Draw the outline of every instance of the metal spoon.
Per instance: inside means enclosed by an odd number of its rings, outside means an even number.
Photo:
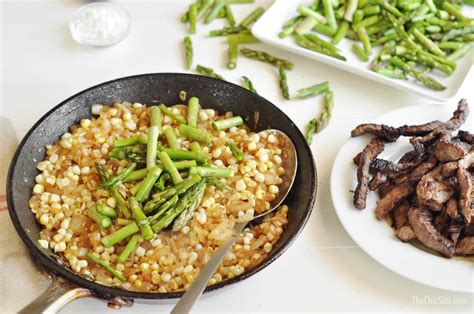
[[[282,177],[282,182],[279,186],[279,195],[270,203],[271,208],[264,212],[258,214],[250,220],[243,221],[239,221],[233,226],[232,235],[221,244],[201,271],[197,277],[172,310],[170,314],[180,314],[189,313],[194,304],[203,292],[210,279],[230,249],[237,239],[239,235],[247,225],[249,223],[268,214],[278,208],[290,191],[296,175],[297,165],[297,153],[294,145],[291,139],[284,133],[278,130],[272,129],[269,129],[259,132],[259,136],[265,133],[268,135],[272,134],[277,136],[282,147],[282,167],[286,170]]]

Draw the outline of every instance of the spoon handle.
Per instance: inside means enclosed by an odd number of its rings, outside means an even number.
[[[192,307],[204,290],[212,276],[224,258],[225,256],[236,240],[238,235],[243,231],[248,222],[237,222],[233,229],[233,234],[229,238],[222,242],[216,251],[215,251],[210,259],[199,273],[197,277],[175,306],[171,312],[171,314],[182,314],[189,313]]]

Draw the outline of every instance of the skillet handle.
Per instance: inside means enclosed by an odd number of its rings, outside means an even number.
[[[59,277],[53,276],[53,280],[50,286],[40,295],[33,301],[18,312],[21,314],[52,313],[56,313],[67,304],[79,298],[87,297],[91,297],[95,294],[90,290],[78,287],[71,284],[65,280]]]

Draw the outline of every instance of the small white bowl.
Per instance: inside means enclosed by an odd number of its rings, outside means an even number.
[[[121,41],[127,37],[129,33],[131,24],[131,18],[127,10],[118,5],[106,2],[97,2],[83,6],[75,11],[69,23],[70,32],[74,40],[81,44],[92,46],[106,46],[115,44]]]

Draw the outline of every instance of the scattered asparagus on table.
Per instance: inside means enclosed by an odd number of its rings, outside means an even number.
[[[280,63],[281,64],[283,65],[285,69],[289,70],[293,70],[294,64],[290,61],[283,59],[275,57],[263,51],[254,50],[247,48],[243,48],[239,50],[243,56],[260,61],[271,64],[278,67]]]
[[[185,54],[186,66],[188,70],[192,68],[193,60],[193,46],[192,41],[190,36],[186,36],[184,39],[185,50]]]
[[[282,63],[279,63],[278,65],[279,79],[279,84],[282,95],[286,100],[289,100],[290,98],[289,93],[289,89],[288,85],[286,72],[285,67]]]
[[[200,74],[210,77],[219,79],[224,80],[225,80],[224,77],[223,77],[215,72],[212,68],[203,66],[198,64],[196,67],[196,71]]]
[[[321,113],[318,118],[315,118],[310,121],[308,125],[306,134],[305,136],[308,144],[312,144],[314,134],[319,132],[326,127],[332,114],[332,109],[334,105],[334,99],[333,92],[328,89],[325,95],[325,102],[324,107]]]
[[[242,76],[243,83],[243,87],[255,93],[257,93],[257,92],[254,86],[252,81],[247,77],[246,76]]]

